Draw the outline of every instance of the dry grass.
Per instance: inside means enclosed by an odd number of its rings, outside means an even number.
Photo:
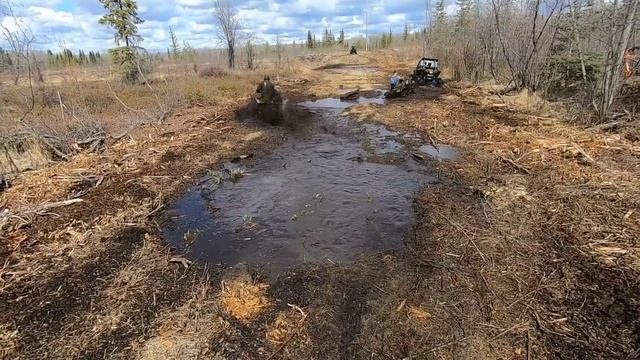
[[[539,95],[535,93],[531,93],[526,90],[524,90],[514,95],[501,97],[504,103],[522,113],[533,114],[542,117],[555,117],[560,115],[556,106],[545,100]]]
[[[237,100],[250,96],[261,75],[253,72],[228,72],[217,70],[211,73],[215,67],[211,66],[202,69],[215,77],[200,77],[192,73],[180,76],[157,73],[148,79],[148,83],[134,86],[124,85],[107,77],[71,71],[66,77],[57,76],[61,81],[49,82],[39,85],[36,95],[36,106],[23,120],[29,127],[23,126],[14,119],[23,117],[26,111],[24,99],[28,89],[23,86],[7,87],[7,91],[0,92],[0,102],[6,110],[0,117],[0,123],[4,127],[1,142],[8,149],[0,155],[0,172],[15,173],[28,169],[38,169],[54,160],[60,160],[60,153],[71,156],[84,151],[96,151],[94,147],[82,144],[84,140],[99,136],[104,137],[104,145],[109,146],[123,135],[147,124],[161,124],[167,116],[183,107],[237,106]],[[103,150],[102,145],[97,150]]]
[[[221,308],[227,313],[240,320],[245,321],[249,321],[263,313],[271,306],[271,302],[267,296],[267,290],[270,285],[259,283],[255,283],[249,278],[235,278],[225,282],[219,299]]]
[[[385,87],[386,78],[376,71],[386,64],[383,58],[378,57],[381,53],[352,56],[345,53],[329,57],[321,55],[308,57],[301,61],[295,62],[290,76],[282,79],[282,85],[292,92],[298,95],[320,97],[336,97],[346,90],[359,89],[363,91],[370,91]]]
[[[161,316],[153,337],[143,343],[137,351],[136,359],[156,359],[160,358],[175,359],[198,359],[208,355],[210,347],[210,341],[218,336],[224,331],[225,323],[218,317],[216,301],[212,293],[211,285],[206,277],[194,289],[186,304]]]
[[[304,337],[308,337],[308,335],[304,333],[303,328],[307,315],[300,309],[298,310],[293,308],[288,311],[278,313],[278,314],[274,322],[267,328],[266,337],[267,341],[276,346],[281,346],[285,345],[292,340],[293,337],[300,334]],[[302,339],[297,339],[300,340],[305,341]]]
[[[21,138],[16,137],[9,141],[3,141],[2,154],[0,157],[0,173],[6,174],[23,172],[24,171],[37,169],[45,166],[49,164],[51,160],[51,155],[38,140],[30,136],[26,136]]]
[[[201,77],[206,77],[221,78],[228,74],[228,73],[219,67],[211,65],[209,65],[199,71],[198,75]]]

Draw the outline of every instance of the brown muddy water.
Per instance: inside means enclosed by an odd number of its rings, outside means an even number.
[[[193,260],[228,266],[243,263],[258,267],[266,274],[275,275],[306,264],[348,264],[360,256],[402,248],[404,236],[414,223],[413,200],[418,191],[436,180],[430,162],[415,156],[426,144],[418,136],[398,133],[376,124],[363,124],[341,116],[343,109],[358,103],[383,103],[381,98],[362,98],[358,101],[346,102],[334,99],[301,102],[292,106],[307,112],[308,119],[303,127],[291,132],[288,140],[271,154],[226,164],[224,168],[213,171],[168,210],[163,227],[164,236],[175,247]],[[425,153],[439,157],[439,152]]]

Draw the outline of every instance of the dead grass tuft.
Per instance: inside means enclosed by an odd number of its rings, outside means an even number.
[[[410,306],[407,311],[408,316],[413,319],[420,321],[427,321],[431,319],[432,315],[428,312],[419,307],[414,306]]]
[[[204,277],[201,282],[194,288],[190,297],[186,304],[176,310],[170,312],[162,319],[154,336],[145,342],[139,350],[136,358],[141,360],[168,359],[177,359],[184,360],[199,359],[208,354],[211,339],[224,330],[226,325],[218,316],[215,300],[211,295],[210,282]]]
[[[0,173],[17,173],[29,170],[37,169],[49,164],[51,160],[51,156],[50,152],[46,150],[38,140],[31,136],[15,136],[10,139],[4,139],[0,138],[0,169]]]
[[[206,77],[221,78],[227,75],[228,73],[224,70],[217,66],[209,65],[199,71],[198,75],[201,77]]]
[[[225,282],[220,297],[220,305],[225,312],[242,321],[249,321],[262,313],[270,307],[271,303],[266,294],[269,284],[254,283],[245,279],[236,279],[229,282]]]
[[[536,116],[549,117],[557,116],[557,110],[553,104],[546,100],[536,93],[531,93],[527,90],[524,90],[512,96],[503,96],[502,100],[508,105],[520,112],[530,114],[535,114]]]
[[[268,327],[266,334],[266,339],[271,343],[275,345],[282,345],[287,343],[295,335],[299,333],[306,317],[302,312],[292,309],[288,311],[279,313],[275,321]]]

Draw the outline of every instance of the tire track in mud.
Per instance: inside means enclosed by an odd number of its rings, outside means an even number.
[[[353,359],[358,351],[354,347],[354,342],[362,332],[362,319],[368,310],[365,299],[368,297],[369,290],[360,284],[356,283],[345,283],[341,284],[346,290],[337,306],[336,322],[341,325],[339,351],[342,359]]]
[[[117,355],[116,349],[125,350],[132,339],[140,335],[148,330],[157,314],[182,302],[188,292],[183,289],[192,285],[195,275],[170,264],[162,243],[145,235],[144,245],[136,250],[128,264],[110,278],[106,287],[91,299],[91,307],[85,316],[73,316],[60,332],[45,345],[56,350],[56,358],[99,358],[104,354]]]
[[[1,321],[19,333],[18,350],[23,354],[27,354],[40,351],[52,338],[75,318],[81,318],[89,312],[95,299],[99,296],[100,292],[108,286],[107,279],[117,273],[131,258],[136,249],[142,244],[145,232],[142,228],[133,227],[122,230],[111,239],[105,249],[98,252],[89,260],[78,266],[72,266],[59,273],[54,273],[53,277],[43,282],[24,283],[0,296],[0,307]]]
[[[106,358],[115,359],[129,359],[133,357],[132,353],[133,349],[131,345],[146,334],[153,330],[156,325],[155,320],[165,311],[173,311],[190,300],[190,293],[184,289],[189,288],[197,283],[197,275],[191,275],[186,279],[179,277],[172,278],[170,274],[159,274],[148,281],[156,287],[148,288],[145,292],[138,294],[137,298],[133,300],[134,306],[127,310],[122,318],[126,321],[120,321],[107,332],[91,342],[84,348],[79,351],[78,355],[83,358],[92,359]],[[175,285],[180,281],[180,285]]]
[[[372,280],[379,278],[377,270],[366,264],[355,264],[348,268],[338,268],[331,266],[322,266],[301,270],[290,276],[283,277],[277,280],[270,292],[270,296],[279,300],[284,304],[294,304],[308,311],[309,316],[306,328],[312,342],[302,349],[289,349],[300,358],[352,359],[357,358],[358,351],[356,342],[363,330],[363,319],[369,311],[367,300],[373,290]]]

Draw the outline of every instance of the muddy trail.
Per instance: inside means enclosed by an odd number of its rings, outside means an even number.
[[[356,101],[341,101],[333,98],[300,102],[294,105],[292,111],[297,112],[297,125],[287,141],[267,156],[250,156],[225,164],[221,170],[211,173],[166,213],[163,233],[173,246],[189,254],[190,259],[228,266],[245,263],[261,269],[273,277],[308,264],[348,264],[359,258],[387,250],[401,249],[404,235],[410,230],[414,220],[413,202],[417,192],[435,181],[435,172],[423,159],[442,155],[417,135],[394,132],[379,124],[360,124],[341,115],[342,111],[357,104],[383,104],[383,97],[363,98]]]

